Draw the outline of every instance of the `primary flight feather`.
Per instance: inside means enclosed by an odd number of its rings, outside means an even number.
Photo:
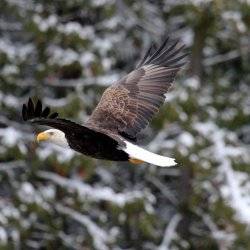
[[[102,96],[100,101],[90,117],[84,125],[80,125],[65,119],[58,118],[58,113],[54,113],[50,114],[50,110],[47,106],[44,110],[40,101],[37,102],[35,106],[30,98],[28,104],[24,104],[22,111],[23,120],[42,125],[49,126],[53,128],[38,134],[37,141],[48,141],[66,147],[95,158],[116,161],[129,161],[135,164],[145,162],[164,167],[168,166],[172,166],[176,164],[173,158],[158,155],[150,152],[134,144],[140,131],[146,127],[165,100],[165,95],[173,83],[177,73],[185,63],[184,59],[187,55],[184,51],[184,46],[177,41],[175,42],[166,39],[158,49],[150,48],[135,70],[130,73],[106,89]]]

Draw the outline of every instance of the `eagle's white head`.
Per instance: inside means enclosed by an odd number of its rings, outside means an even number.
[[[53,143],[63,147],[69,147],[68,141],[67,140],[65,136],[65,133],[60,130],[56,129],[50,129],[48,130],[47,130],[38,134],[36,140],[37,138],[37,142],[44,141],[52,142]]]

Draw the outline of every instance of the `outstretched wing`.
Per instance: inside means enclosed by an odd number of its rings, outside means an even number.
[[[22,117],[24,121],[27,121],[36,124],[48,126],[58,129],[68,134],[77,134],[82,135],[86,134],[94,136],[98,136],[99,139],[105,140],[109,140],[113,139],[114,140],[118,142],[116,143],[122,144],[121,140],[115,135],[112,134],[107,131],[99,129],[99,130],[85,126],[81,125],[66,119],[58,118],[58,114],[57,112],[51,113],[49,107],[45,107],[43,110],[42,104],[40,100],[39,99],[35,106],[33,102],[29,97],[28,105],[24,104],[23,103],[22,113]]]
[[[188,55],[183,52],[184,46],[177,41],[175,42],[166,39],[162,45],[158,49],[154,50],[152,46],[147,52],[141,62],[136,69],[108,88],[104,93],[99,103],[93,112],[87,123],[88,126],[109,130],[124,137],[135,141],[137,133],[144,128],[145,128],[154,115],[159,111],[159,107],[164,103],[165,99],[164,94],[168,91],[174,80],[177,73],[185,63],[183,59]]]

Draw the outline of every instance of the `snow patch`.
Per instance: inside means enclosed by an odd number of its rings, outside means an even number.
[[[12,127],[9,127],[5,128],[0,128],[0,138],[2,139],[2,143],[8,147],[10,147],[15,146],[22,137],[22,136],[21,132]]]
[[[68,148],[64,148],[56,145],[54,144],[46,143],[46,146],[43,147],[41,146],[37,149],[37,153],[40,159],[44,160],[50,157],[54,154],[56,155],[58,161],[62,163],[70,161],[75,155],[76,153],[72,150]]]
[[[32,54],[31,53],[34,49],[34,45],[32,44],[24,44],[26,45],[20,44],[15,44],[10,41],[11,40],[5,39],[1,39],[0,42],[0,51],[8,56],[8,58],[14,62],[15,62],[16,65],[17,60],[22,60],[22,61],[27,59],[28,55]]]
[[[7,244],[8,238],[8,236],[6,230],[2,227],[0,227],[0,245],[4,245]]]
[[[94,30],[92,26],[87,26],[87,25],[83,27],[82,25],[76,22],[69,22],[65,24],[60,24],[57,26],[57,30],[62,33],[69,35],[71,34],[75,34],[79,36],[80,38],[85,39],[94,40],[95,36]]]
[[[187,132],[185,132],[181,134],[178,138],[178,142],[182,145],[186,146],[187,147],[192,147],[194,145],[195,141],[193,135]]]
[[[200,86],[200,81],[198,77],[191,77],[189,78],[184,81],[184,85],[189,87],[190,89],[197,90]]]
[[[218,174],[217,178],[221,179],[223,176],[224,183],[221,187],[221,192],[224,198],[228,201],[230,205],[236,212],[236,216],[244,223],[250,225],[250,194],[245,187],[246,184],[243,185],[244,182],[249,184],[250,180],[249,175],[242,173],[239,175],[233,168],[231,158],[242,158],[249,162],[249,152],[244,148],[236,145],[226,144],[225,141],[229,141],[234,139],[234,135],[228,131],[221,129],[211,122],[207,122],[205,123],[198,123],[194,124],[194,128],[204,136],[212,141],[214,146],[207,149],[208,156],[214,159],[218,162]],[[241,182],[243,178],[245,181]],[[241,176],[241,179],[238,177]]]
[[[76,191],[81,199],[86,200],[86,199],[92,201],[100,201],[102,200],[111,202],[116,205],[122,207],[126,204],[138,199],[142,199],[149,196],[149,194],[146,195],[144,192],[138,191],[134,191],[122,193],[115,193],[112,188],[106,187],[93,187],[83,182],[76,179],[68,179],[53,173],[48,172],[44,171],[39,171],[38,173],[39,177],[43,178],[44,179],[49,180],[58,185],[66,188],[73,191]]]
[[[50,28],[56,27],[57,23],[58,23],[58,19],[56,15],[50,15],[49,17],[45,18],[40,18],[42,17],[38,15],[34,15],[33,18],[33,20],[38,27],[39,29],[40,30],[44,32],[48,30]]]

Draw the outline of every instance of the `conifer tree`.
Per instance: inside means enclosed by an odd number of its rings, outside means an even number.
[[[249,154],[250,134],[249,88],[250,50],[249,43],[250,11],[249,0],[200,1],[196,0],[177,1],[79,0],[65,1],[2,0],[0,4],[1,15],[0,22],[0,198],[0,249],[161,249],[221,249],[250,249],[249,233],[250,217],[249,188],[250,158]],[[149,127],[142,133],[141,140],[150,149],[161,154],[174,156],[180,164],[176,167],[167,169],[146,165],[135,167],[126,163],[112,163],[93,159],[47,144],[35,144],[34,135],[42,128],[27,125],[21,121],[21,105],[30,97],[41,100],[62,116],[83,123],[98,102],[105,88],[134,68],[145,50],[153,43],[158,43],[167,36],[182,40],[190,53],[189,62],[177,79],[171,92],[166,95],[167,104],[162,108]]]

